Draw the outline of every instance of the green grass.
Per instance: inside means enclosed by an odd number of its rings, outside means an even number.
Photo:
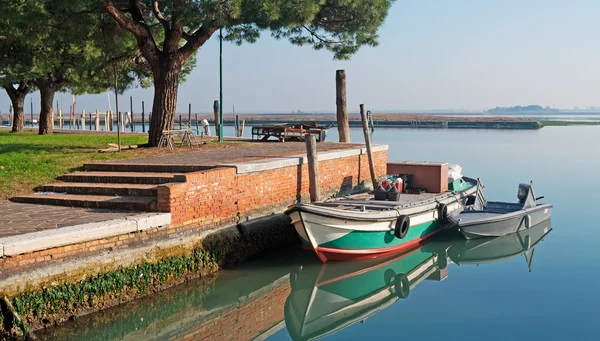
[[[87,162],[120,158],[134,157],[136,153],[98,153],[99,149],[107,148],[109,143],[116,143],[116,136],[79,135],[73,134],[62,134],[56,133],[52,135],[42,136],[30,132],[19,134],[14,134],[0,129],[0,202],[20,193],[30,192],[34,187],[51,181],[57,176],[77,169]],[[147,143],[147,136],[122,136],[122,144],[127,145],[142,144]]]
[[[588,121],[587,122],[575,121],[563,121],[547,120],[543,120],[539,122],[544,126],[563,126],[584,125],[600,125],[600,121],[596,121],[592,122]]]

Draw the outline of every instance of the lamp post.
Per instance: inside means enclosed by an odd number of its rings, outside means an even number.
[[[221,27],[219,36],[220,40],[220,91],[219,122],[219,142],[223,142],[223,95],[222,62],[222,29]]]

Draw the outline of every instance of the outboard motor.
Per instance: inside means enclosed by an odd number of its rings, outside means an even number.
[[[519,184],[518,191],[518,195],[519,203],[524,204],[528,196],[529,191],[530,189],[530,185],[526,184]]]

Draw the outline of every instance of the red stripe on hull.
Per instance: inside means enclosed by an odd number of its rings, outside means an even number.
[[[315,251],[320,260],[324,263],[331,260],[334,261],[342,261],[371,259],[388,256],[406,251],[419,245],[428,238],[444,230],[442,229],[412,240],[411,241],[394,246],[385,248],[356,250],[342,249],[337,249],[324,247],[320,247],[315,248]]]

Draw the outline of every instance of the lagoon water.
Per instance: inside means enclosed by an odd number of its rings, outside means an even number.
[[[600,320],[600,254],[598,246],[600,242],[600,172],[600,126],[546,127],[537,131],[471,130],[377,129],[373,135],[374,142],[390,144],[389,160],[435,160],[461,164],[464,175],[482,178],[488,199],[516,201],[517,183],[533,180],[537,195],[554,205],[551,223],[541,227],[537,235],[482,245],[468,244],[456,234],[445,235],[410,254],[383,262],[360,265],[335,263],[323,265],[309,252],[296,247],[260,256],[209,280],[195,281],[128,304],[84,317],[38,334],[41,339],[68,340],[270,340],[362,340],[385,339],[456,340],[597,340],[597,325]],[[409,292],[398,290],[394,278],[401,273],[407,274],[410,284]],[[362,132],[355,128],[350,136],[354,142],[362,141]],[[531,270],[522,252],[530,246],[529,257],[533,251]],[[329,141],[337,138],[335,128],[330,130]],[[447,267],[439,260],[448,253]],[[475,264],[468,264],[468,257],[475,257]]]

